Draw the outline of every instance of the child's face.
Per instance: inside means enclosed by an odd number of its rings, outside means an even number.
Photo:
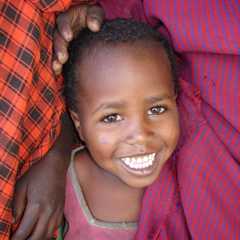
[[[176,146],[179,135],[179,126],[175,92],[170,68],[170,64],[163,49],[159,46],[143,48],[141,44],[135,48],[129,46],[109,48],[102,49],[93,55],[86,58],[79,68],[78,75],[81,80],[80,96],[77,97],[79,101],[77,106],[78,114],[72,114],[75,124],[81,137],[85,142],[92,157],[101,168],[116,176],[129,186],[136,187],[145,187],[151,184],[158,176],[164,164],[169,158]]]

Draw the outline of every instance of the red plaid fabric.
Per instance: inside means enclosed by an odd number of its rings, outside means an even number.
[[[11,209],[12,199],[16,179],[29,169],[30,166],[39,159],[47,152],[54,142],[60,131],[60,118],[64,108],[61,94],[62,78],[55,79],[51,69],[52,43],[52,39],[55,20],[55,13],[66,10],[70,6],[71,0],[0,0],[0,192],[0,240],[9,239],[10,226],[12,219],[12,213]],[[81,0],[77,1],[81,4]]]

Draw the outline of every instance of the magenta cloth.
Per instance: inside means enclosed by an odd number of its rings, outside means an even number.
[[[162,22],[168,30],[176,50],[185,58],[187,65],[183,75],[188,82],[194,84],[199,91],[195,91],[193,101],[189,101],[188,97],[183,95],[180,101],[180,108],[182,120],[182,141],[175,157],[177,164],[175,173],[174,168],[166,167],[157,182],[147,190],[143,202],[142,212],[136,239],[159,239],[163,240],[170,239],[240,239],[240,56],[240,2],[236,0],[154,0],[137,1],[133,0],[99,0],[104,8],[108,18],[121,17],[140,19],[146,21],[156,28]],[[175,201],[178,191],[180,195],[179,201]]]

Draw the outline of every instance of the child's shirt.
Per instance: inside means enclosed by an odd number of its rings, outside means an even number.
[[[134,239],[135,234],[137,229],[137,223],[130,223],[122,222],[118,223],[106,222],[96,219],[92,214],[88,207],[82,191],[78,181],[76,172],[74,166],[74,160],[76,153],[82,149],[82,147],[73,150],[70,166],[68,171],[66,187],[65,213],[65,217],[69,225],[69,227],[64,239],[69,240],[81,239],[86,240],[99,240],[97,239],[106,240],[127,240]]]

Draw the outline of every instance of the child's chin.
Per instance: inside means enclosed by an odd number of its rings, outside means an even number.
[[[149,176],[144,179],[138,179],[126,182],[125,183],[129,186],[133,188],[145,188],[149,186],[154,183],[157,178],[158,177],[153,177]]]

